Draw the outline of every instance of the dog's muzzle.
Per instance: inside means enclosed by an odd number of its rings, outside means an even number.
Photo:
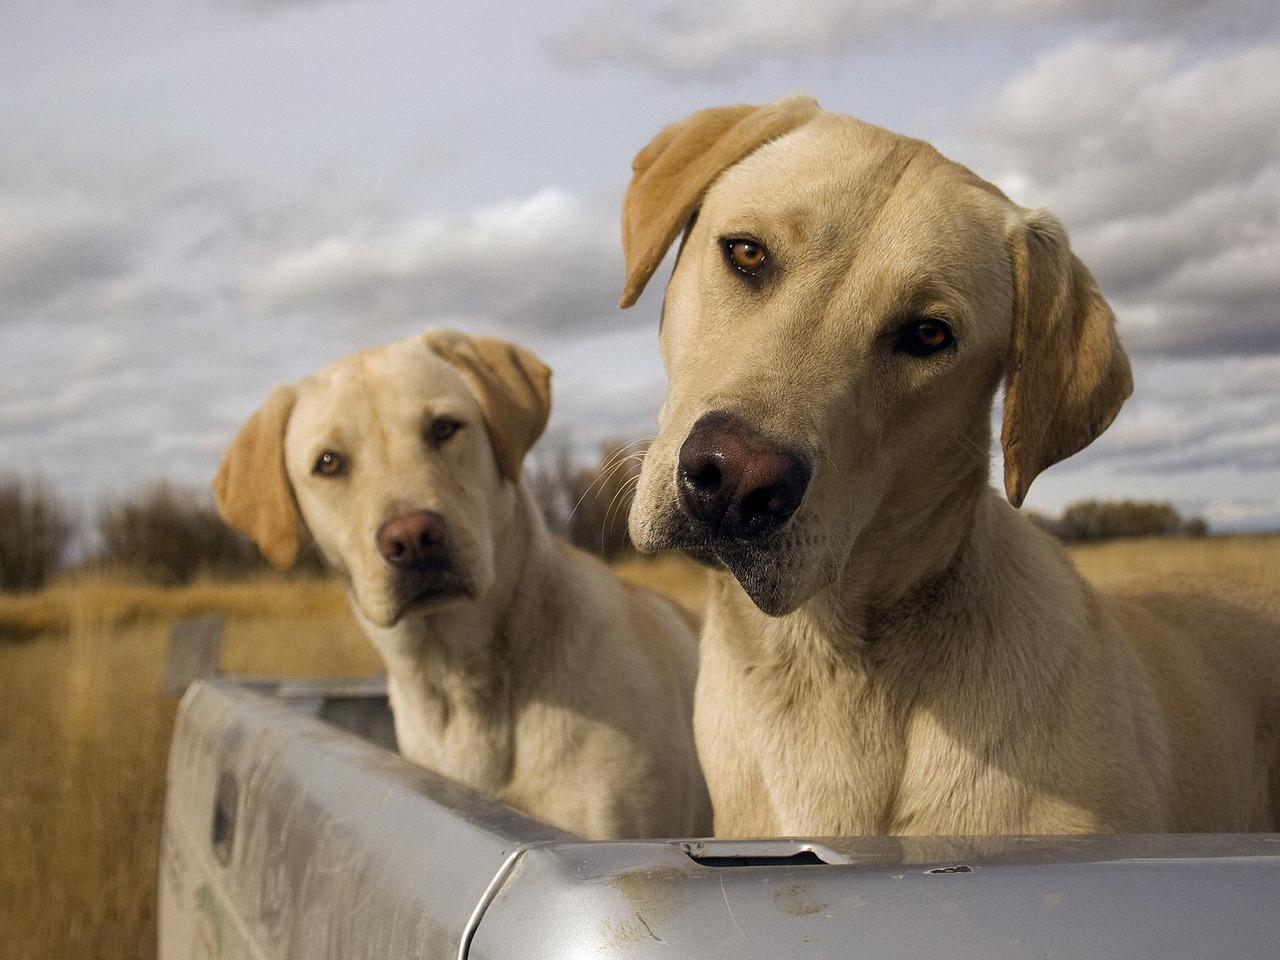
[[[681,509],[708,541],[730,540],[740,544],[760,540],[780,529],[798,511],[813,472],[805,457],[766,438],[735,415],[719,410],[701,416],[681,446],[677,471],[678,496]]]
[[[400,609],[415,605],[469,593],[463,578],[458,574],[447,521],[442,514],[429,510],[419,510],[396,517],[381,525],[376,535],[377,549],[393,572],[393,589]]]

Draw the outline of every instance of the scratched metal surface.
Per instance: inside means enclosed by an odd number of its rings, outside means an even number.
[[[828,840],[585,842],[537,822],[396,758],[384,698],[378,683],[247,683],[222,680],[196,684],[183,702],[171,755],[161,876],[161,960],[201,958],[335,960],[434,958],[549,960],[560,958],[788,958],[1077,958],[1274,960],[1280,952],[1280,835],[948,839],[874,838]],[[214,800],[224,773],[237,783],[234,829],[224,866],[212,842]]]
[[[564,839],[568,836],[411,765],[388,750],[319,719],[335,704],[366,702],[370,731],[385,731],[386,705],[374,689],[326,688],[202,681],[193,686],[182,703],[170,756],[160,880],[160,955],[162,959],[344,960],[457,957],[464,929],[509,855],[525,843]],[[229,776],[237,784],[228,863],[220,862],[213,841],[214,807],[220,781]]]
[[[531,849],[522,855],[484,914],[469,955],[477,960],[505,958],[734,958],[938,958],[1123,958],[1273,960],[1280,955],[1280,835],[1175,837],[1047,838],[978,841],[893,839],[695,844],[567,844]],[[785,857],[813,848],[823,862],[787,864]]]

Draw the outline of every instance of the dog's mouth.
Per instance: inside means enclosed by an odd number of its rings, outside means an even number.
[[[456,600],[475,598],[475,590],[469,581],[451,568],[442,567],[415,572],[401,579],[395,590],[395,620],[399,621],[407,612],[434,608]]]
[[[696,544],[674,549],[679,549],[691,559],[700,564],[716,570],[726,571],[730,569],[720,558],[709,544]]]
[[[708,535],[694,528],[678,510],[675,522],[666,532],[658,549],[677,549],[702,565],[729,572],[756,606],[768,616],[783,616],[794,608],[794,579],[792,568],[791,538],[787,529],[778,530],[766,536],[746,539]]]
[[[785,558],[785,547],[780,543],[771,547],[755,542],[747,544],[729,542],[717,544],[711,552],[714,563],[729,571],[755,605],[766,615],[777,617],[787,614],[793,609],[794,579]]]

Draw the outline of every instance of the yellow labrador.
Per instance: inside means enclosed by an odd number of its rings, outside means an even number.
[[[1165,583],[1126,597],[1100,597],[1077,575],[1064,551],[1015,511],[1037,473],[1083,448],[1108,426],[1132,388],[1129,368],[1108,306],[1054,218],[1013,205],[1000,191],[926,145],[792,97],[765,107],[739,106],[702,111],[662,131],[637,157],[623,213],[627,306],[638,296],[677,234],[686,232],[665,297],[660,347],[671,383],[629,520],[642,549],[680,548],[727,571],[716,578],[704,629],[694,728],[721,835],[988,834],[1276,829],[1280,810],[1280,613],[1275,596],[1254,597],[1237,588]],[[991,400],[1002,379],[1005,385],[1002,437],[1007,504],[988,485]]]
[[[353,611],[385,660],[397,734],[403,754],[416,762],[568,830],[594,838],[702,834],[710,828],[710,807],[692,743],[691,710],[697,658],[694,631],[674,606],[656,595],[620,583],[603,563],[551,536],[520,479],[522,460],[545,426],[550,406],[550,371],[534,355],[509,343],[448,332],[431,332],[342,359],[293,385],[278,387],[244,427],[226,454],[214,486],[219,511],[281,568],[293,562],[305,526],[330,564],[346,579]]]

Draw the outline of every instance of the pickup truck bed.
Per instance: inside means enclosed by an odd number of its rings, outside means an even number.
[[[221,679],[194,683],[182,703],[171,750],[161,863],[159,928],[161,960],[197,958],[323,960],[662,958],[816,960],[820,958],[1123,958],[1273,960],[1280,956],[1280,834],[972,839],[865,838],[734,841],[683,839],[587,843],[407,763],[396,754],[384,687],[380,681],[241,681]]]

